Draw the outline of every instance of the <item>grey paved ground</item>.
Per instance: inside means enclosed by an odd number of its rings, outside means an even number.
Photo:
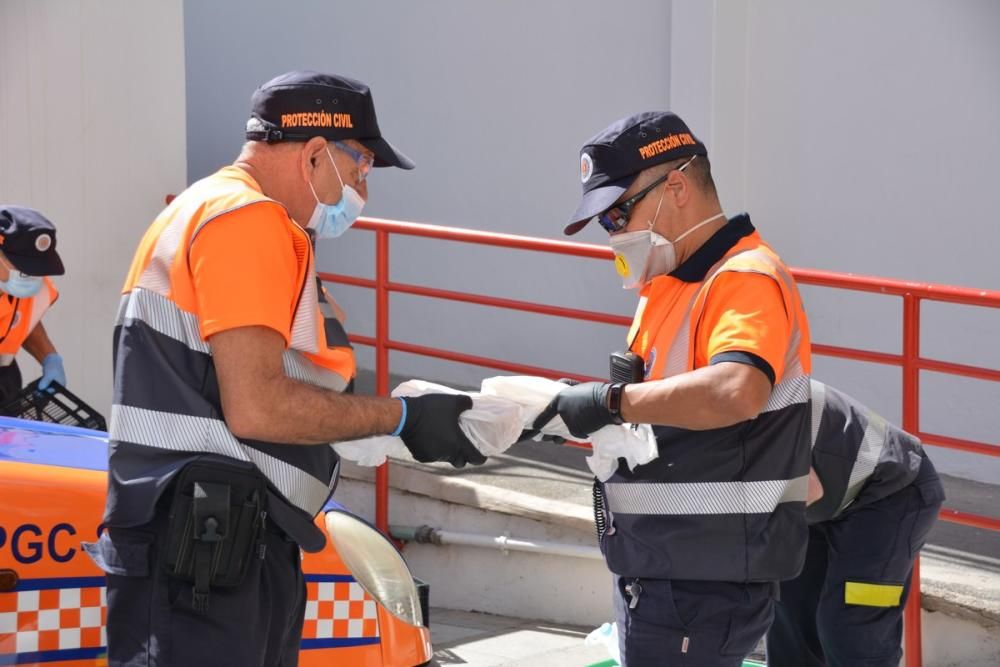
[[[584,645],[584,638],[590,629],[571,626],[557,626],[541,622],[477,613],[432,608],[430,614],[432,641],[434,648],[434,665],[441,667],[456,665],[471,667],[519,667],[523,666],[582,667],[606,662],[609,658],[604,648]]]
[[[603,646],[585,644],[584,639],[591,629],[573,626],[560,626],[542,622],[480,613],[431,608],[430,614],[432,641],[434,648],[432,667],[447,667],[455,664],[470,667],[607,667],[614,664]],[[763,661],[763,646],[751,658]]]

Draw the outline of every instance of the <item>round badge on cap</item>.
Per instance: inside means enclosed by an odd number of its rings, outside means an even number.
[[[52,239],[50,235],[46,233],[43,233],[38,236],[35,241],[35,245],[36,249],[40,252],[46,252],[51,247],[52,243]]]
[[[593,173],[593,161],[590,155],[584,152],[581,156],[581,182],[586,183],[591,177]]]

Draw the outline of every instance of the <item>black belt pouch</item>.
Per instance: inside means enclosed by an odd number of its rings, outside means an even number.
[[[252,466],[213,460],[200,460],[187,465],[178,475],[169,512],[166,555],[163,561],[168,574],[193,584],[192,604],[195,611],[207,611],[210,587],[234,587],[241,584],[253,556],[263,557],[263,544],[260,540],[266,513],[266,483],[262,474]]]

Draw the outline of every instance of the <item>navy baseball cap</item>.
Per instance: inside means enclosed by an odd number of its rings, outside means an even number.
[[[610,208],[632,184],[640,172],[655,165],[697,155],[707,156],[707,148],[677,115],[670,112],[644,112],[617,121],[588,141],[580,151],[580,173],[583,191],[582,200],[564,230],[564,235],[576,234],[594,217]]]
[[[318,136],[333,141],[351,139],[356,140],[374,153],[374,167],[392,166],[411,170],[415,165],[411,160],[382,137],[377,123],[372,95],[368,86],[361,82],[345,77],[309,71],[293,71],[271,79],[256,90],[251,99],[252,112],[246,126],[246,139],[269,142],[292,141],[305,141]]]
[[[61,275],[65,273],[63,264],[56,250],[56,231],[54,225],[38,211],[30,208],[10,205],[0,205],[0,250],[7,259],[17,270],[26,275],[35,276]]]

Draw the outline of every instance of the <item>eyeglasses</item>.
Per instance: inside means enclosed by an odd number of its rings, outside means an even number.
[[[628,225],[631,212],[636,204],[657,186],[666,181],[674,170],[672,169],[645,188],[628,199],[595,216],[598,222],[608,233],[616,233]],[[675,170],[684,171],[697,156],[692,156],[688,161]]]
[[[22,272],[18,269],[6,259],[7,258],[0,253],[0,265],[7,269],[10,275],[12,276],[16,274],[21,275],[19,276],[27,278],[34,277]]]
[[[338,141],[332,141],[333,145],[350,156],[357,164],[359,173],[358,182],[364,182],[374,164],[374,156],[361,152],[342,142]]]

